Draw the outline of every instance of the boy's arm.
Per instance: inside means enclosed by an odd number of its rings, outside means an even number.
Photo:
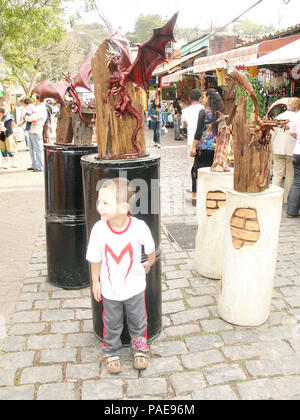
[[[101,266],[101,262],[99,263],[93,263],[92,261],[91,265],[92,285],[92,289],[95,300],[99,303],[102,300],[101,295],[100,278],[99,280]]]
[[[150,271],[152,266],[155,262],[156,258],[156,250],[155,250],[150,254],[148,255],[148,259],[143,265],[145,269],[146,274],[149,274]]]

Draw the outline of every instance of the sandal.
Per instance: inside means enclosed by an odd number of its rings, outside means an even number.
[[[134,356],[134,368],[138,370],[144,370],[148,368],[149,359],[149,355],[144,353],[135,353]]]
[[[122,372],[122,368],[119,356],[105,355],[104,354],[104,359],[107,371],[111,374],[118,374]]]

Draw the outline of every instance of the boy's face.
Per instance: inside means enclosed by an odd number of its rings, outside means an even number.
[[[119,204],[117,200],[116,188],[114,186],[100,189],[98,197],[97,205],[97,209],[101,217],[101,220],[105,221],[109,221],[119,217],[120,216],[128,213],[128,203],[123,203]]]

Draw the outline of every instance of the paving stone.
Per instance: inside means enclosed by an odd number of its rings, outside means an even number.
[[[99,340],[91,333],[80,333],[76,334],[68,334],[66,342],[66,346],[77,347],[91,346],[95,346],[99,345]]]
[[[73,310],[67,309],[62,309],[58,310],[52,310],[44,311],[42,314],[42,321],[61,321],[74,320],[75,313]]]
[[[205,332],[216,332],[226,330],[232,330],[233,328],[233,326],[224,321],[220,319],[216,319],[214,320],[210,320],[200,321],[200,324]]]
[[[235,361],[247,359],[255,358],[259,357],[261,353],[259,347],[255,344],[248,344],[250,345],[245,345],[227,346],[223,347],[222,350],[226,358]]]
[[[288,397],[300,396],[300,376],[291,376],[289,377],[279,378],[275,378],[274,377],[273,382],[279,394],[279,398]]]
[[[209,350],[211,351],[207,351],[190,354],[181,356],[183,367],[189,370],[193,370],[202,368],[206,366],[211,365],[218,363],[224,362],[224,358],[221,353],[217,350]]]
[[[179,300],[183,298],[182,293],[180,290],[176,289],[174,290],[170,290],[162,293],[162,300],[165,301],[170,301]]]
[[[171,373],[184,371],[182,366],[181,366],[180,362],[177,357],[159,358],[150,357],[149,361],[149,365],[147,370],[141,372],[141,377],[146,378],[146,377],[163,376]]]
[[[70,383],[63,383],[59,384],[51,384],[41,385],[38,390],[37,395],[37,400],[42,400],[49,401],[54,400],[65,401],[76,400],[76,398],[75,385]]]
[[[66,372],[66,378],[69,379],[74,379],[76,380],[81,379],[83,380],[97,378],[100,376],[100,366],[99,361],[95,363],[83,364],[67,365]]]
[[[180,279],[180,280],[167,281],[166,283],[168,287],[170,290],[174,289],[178,289],[183,288],[191,286],[190,285],[188,281],[189,280],[184,279]]]
[[[162,313],[163,315],[167,315],[178,312],[183,311],[185,308],[183,301],[181,300],[182,301],[166,302],[162,303]]]
[[[294,356],[295,356],[295,352],[292,349],[289,344],[283,341],[279,340],[273,340],[275,341],[270,341],[257,343],[260,353],[261,358],[263,358],[273,360],[277,360],[283,357]]]
[[[271,360],[254,360],[252,361],[246,361],[246,368],[251,376],[256,378],[263,377],[267,377],[278,376],[282,374],[282,371],[278,365],[278,364]]]
[[[42,333],[45,329],[46,325],[45,323],[34,323],[30,324],[16,324],[12,326],[9,330],[9,335],[22,336],[37,334],[38,334]]]
[[[192,307],[201,307],[210,305],[215,304],[215,300],[213,297],[209,296],[201,296],[199,297],[194,297],[187,299],[187,304]]]
[[[179,326],[167,328],[164,331],[166,336],[169,337],[182,337],[194,334],[200,332],[200,327],[197,325],[192,325],[194,324],[188,325],[190,324],[186,324],[183,326]]]
[[[231,401],[238,400],[238,398],[234,391],[227,385],[223,386],[217,386],[209,388],[204,389],[200,391],[196,391],[192,393],[192,398],[193,400],[197,400],[204,401],[211,400]]]
[[[80,331],[80,322],[78,321],[66,321],[64,322],[55,322],[51,323],[51,328],[50,332],[54,334],[64,334],[79,333]]]
[[[34,399],[35,387],[32,385],[25,385],[27,386],[10,387],[0,388],[0,400],[13,401],[28,400],[32,400]]]
[[[23,369],[20,379],[20,385],[39,383],[58,382],[62,380],[62,367],[57,365],[57,366],[34,367],[28,368]]]
[[[198,372],[183,372],[185,373],[180,373],[170,376],[170,380],[175,391],[176,395],[184,394],[186,393],[190,393],[196,390],[201,390],[205,388],[206,384],[203,376],[202,373]]]
[[[92,319],[92,313],[91,309],[87,310],[78,310],[77,308],[75,319],[77,320],[81,320]]]
[[[17,370],[18,369],[14,368],[4,369],[0,368],[0,387],[9,386],[13,386]],[[0,392],[0,397],[1,395],[1,391]]]
[[[138,398],[144,396],[157,396],[166,397],[168,393],[166,380],[161,378],[157,378],[153,379],[149,378],[144,378],[136,380],[127,380],[127,398]]]
[[[187,310],[183,312],[179,312],[175,314],[171,314],[170,316],[172,321],[175,325],[180,325],[185,324],[189,322],[192,322],[204,319],[209,318],[209,312],[207,308],[203,308],[199,309]]]
[[[274,382],[270,379],[256,379],[258,380],[246,381],[248,382],[238,383],[236,386],[240,395],[243,400],[260,400],[277,399],[279,396],[278,390],[276,388]]]
[[[173,341],[169,342],[155,343],[150,345],[151,350],[151,354],[164,357],[170,356],[174,356],[178,355],[187,354],[187,349],[184,343],[179,341]]]
[[[50,300],[46,301],[35,301],[34,304],[34,309],[59,309],[60,307],[60,301],[58,300]]]
[[[208,334],[206,335],[202,335],[198,337],[194,337],[188,338],[185,339],[186,344],[190,352],[196,352],[208,350],[216,348],[220,348],[224,344],[222,340],[218,335],[212,334]]]
[[[24,293],[20,295],[19,299],[22,300],[31,301],[42,300],[46,300],[50,297],[49,296],[47,292],[41,292],[39,293]]]
[[[25,337],[11,336],[6,339],[5,343],[1,348],[2,351],[5,352],[15,352],[23,350],[25,345]]]
[[[92,381],[92,380],[88,381],[84,381],[82,387],[82,400],[108,400],[123,399],[123,384],[122,380],[105,380],[101,379],[101,380]]]
[[[223,332],[221,334],[225,344],[231,345],[235,344],[256,343],[258,340],[258,336],[257,332],[256,332],[251,329],[245,329],[247,330],[242,330]]]
[[[29,351],[24,351],[22,352],[12,352],[2,355],[0,361],[0,368],[21,368],[29,366],[31,366],[33,363],[35,352]]]
[[[90,308],[91,304],[91,300],[89,298],[85,298],[83,299],[75,299],[69,300],[71,299],[64,300],[63,304],[63,308]]]
[[[98,347],[92,347],[82,348],[81,351],[81,363],[90,363],[95,362],[102,359],[103,353],[102,355],[102,350],[100,346],[96,346]]]
[[[62,348],[63,346],[64,336],[61,334],[47,334],[49,335],[39,336],[30,336],[28,339],[27,345],[28,349],[40,350],[41,349],[55,349]]]
[[[165,275],[167,280],[177,280],[181,278],[190,278],[191,276],[191,272],[189,271],[185,271],[178,270],[171,272],[167,272]]]
[[[43,350],[41,351],[40,362],[42,364],[54,363],[71,362],[76,362],[77,350],[78,349],[72,348],[62,348],[64,349],[47,350]]]
[[[27,311],[25,312],[18,312],[13,315],[12,320],[15,323],[26,323],[39,322],[40,320],[40,311]]]
[[[203,369],[203,373],[207,380],[210,385],[216,385],[228,382],[232,382],[244,380],[246,379],[246,376],[242,370],[239,365],[227,364],[221,364],[211,368],[207,368]]]

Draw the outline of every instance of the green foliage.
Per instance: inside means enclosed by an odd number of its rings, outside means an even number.
[[[244,20],[240,20],[237,24],[235,24],[233,28],[234,32],[236,32],[240,34],[249,35],[260,35],[276,31],[274,25],[267,25],[257,24],[249,20],[245,19]]]
[[[158,28],[164,25],[168,21],[163,19],[160,15],[154,15],[140,15],[136,21],[135,25],[135,29],[133,34],[126,34],[129,40],[134,42],[143,43],[152,37],[153,29]]]

